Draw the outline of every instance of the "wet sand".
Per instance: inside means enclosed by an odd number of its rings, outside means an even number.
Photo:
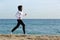
[[[8,34],[6,35],[0,34],[0,40],[60,40],[60,36],[54,35],[19,35],[11,34],[13,35]]]

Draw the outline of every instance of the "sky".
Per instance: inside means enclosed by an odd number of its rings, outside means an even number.
[[[17,9],[18,4],[19,5],[23,5],[23,12],[28,14],[27,15],[27,16],[24,17],[24,19],[60,19],[60,0],[0,0],[0,19],[16,19],[15,15],[18,10]]]

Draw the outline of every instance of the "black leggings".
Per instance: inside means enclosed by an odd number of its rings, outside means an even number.
[[[17,21],[19,22],[17,24],[12,30],[13,33],[15,29],[16,30],[19,26],[21,24],[23,27],[23,32],[25,35],[25,25],[22,20],[18,19]]]

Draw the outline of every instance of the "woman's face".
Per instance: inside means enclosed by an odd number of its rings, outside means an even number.
[[[22,11],[22,6],[18,6],[18,10],[21,11]]]
[[[23,8],[21,6],[20,10],[21,12]]]

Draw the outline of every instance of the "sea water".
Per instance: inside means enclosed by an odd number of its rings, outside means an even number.
[[[58,35],[60,34],[60,19],[23,19],[23,21],[25,25],[26,34],[42,34],[55,35],[53,34]],[[0,19],[0,34],[10,34],[12,29],[17,25],[17,20],[15,19]],[[12,33],[15,34],[23,34],[22,25],[21,25]]]

